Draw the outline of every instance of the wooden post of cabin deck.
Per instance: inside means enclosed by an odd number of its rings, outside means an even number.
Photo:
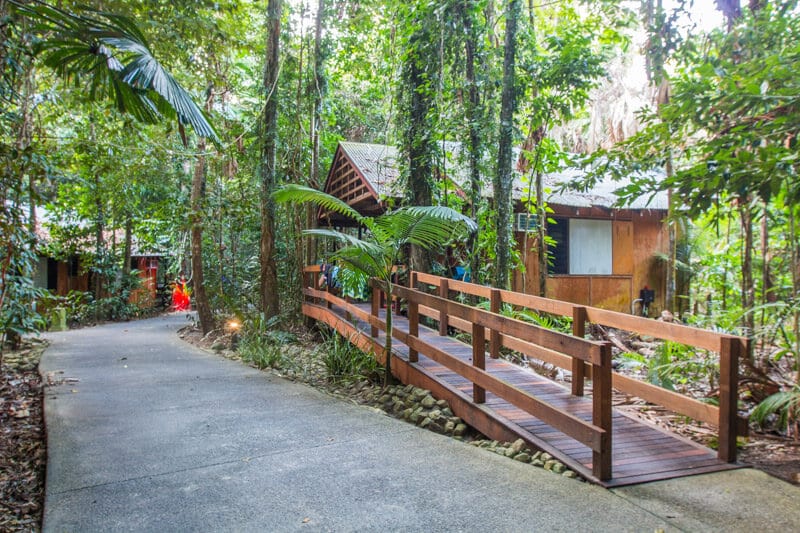
[[[408,301],[408,309],[409,335],[413,337],[418,337],[419,333],[419,304],[414,298],[414,293],[410,291]],[[418,362],[418,351],[409,346],[408,354],[409,362],[414,363]],[[411,272],[409,278],[409,287],[413,292],[416,287],[417,283],[417,272]]]
[[[472,327],[473,359],[473,366],[485,371],[485,330],[483,326],[473,322]],[[486,394],[485,389],[473,383],[473,399],[475,403],[485,403]]]
[[[601,360],[599,365],[592,365],[593,401],[593,424],[604,430],[600,440],[600,450],[593,450],[593,473],[599,480],[609,480],[612,475],[612,387],[611,345],[607,342],[603,342],[601,348]]]
[[[381,300],[382,296],[381,291],[377,284],[373,279],[372,286],[371,315],[377,319],[379,316],[379,312],[381,304]],[[378,328],[372,324],[371,329],[371,337],[376,338],[378,335]]]
[[[494,359],[499,358],[500,352],[500,348],[502,344],[502,338],[499,330],[492,329],[490,332],[490,357]],[[501,294],[499,289],[491,289],[490,296],[490,312],[499,314],[501,310]]]
[[[439,314],[439,336],[447,336],[448,332],[448,316],[446,312],[443,307]],[[439,297],[440,297],[446,300],[449,299],[449,286],[447,278],[441,278],[439,289]]]
[[[737,450],[736,444],[737,436],[738,398],[738,363],[742,350],[743,343],[737,337],[721,337],[720,362],[719,424],[718,449],[718,459],[727,462],[736,462]]]
[[[573,357],[572,360],[572,394],[576,396],[584,396],[585,364],[583,360]],[[587,318],[587,312],[585,307],[579,306],[573,307],[573,316],[572,331],[573,335],[581,339],[585,338],[585,326]]]

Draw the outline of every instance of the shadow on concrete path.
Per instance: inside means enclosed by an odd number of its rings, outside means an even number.
[[[177,338],[176,329],[186,324],[185,313],[48,335],[51,344],[41,362],[42,373],[62,382],[45,390],[45,407],[48,438],[48,463],[44,531],[525,531],[788,530],[800,524],[799,489],[755,471],[734,471],[609,491],[501,457],[386,416],[371,409],[350,404],[309,388],[196,349]],[[758,492],[769,489],[770,506],[759,508]]]

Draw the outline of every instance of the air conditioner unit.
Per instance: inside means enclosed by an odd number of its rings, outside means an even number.
[[[535,232],[537,229],[537,219],[535,214],[527,213],[515,213],[514,231],[519,232]]]

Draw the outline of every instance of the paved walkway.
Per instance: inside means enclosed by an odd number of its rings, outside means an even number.
[[[186,323],[184,314],[48,335],[52,343],[41,362],[42,373],[63,382],[46,390],[45,403],[49,453],[44,531],[656,531],[669,531],[790,531],[800,524],[800,490],[756,471],[744,470],[692,477],[609,491],[494,455],[361,407],[191,347],[177,338],[175,331]]]

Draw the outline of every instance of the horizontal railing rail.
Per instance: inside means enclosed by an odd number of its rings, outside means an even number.
[[[718,457],[722,460],[733,463],[736,459],[736,435],[747,435],[747,419],[738,415],[738,360],[748,353],[749,341],[745,338],[700,329],[680,324],[652,320],[647,318],[530,295],[492,288],[424,273],[415,273],[417,282],[435,288],[439,297],[450,299],[450,292],[457,292],[474,297],[488,299],[492,310],[498,313],[503,304],[573,319],[573,335],[583,338],[586,322],[680,343],[718,353],[720,368],[719,407],[615,372],[611,374],[614,388],[688,417],[717,426],[719,433]],[[582,394],[584,377],[592,374],[590,367],[549,348],[524,339],[500,334],[490,351],[493,357],[497,356],[500,345],[573,372],[573,394]],[[458,316],[448,316],[432,306],[421,306],[421,314],[439,322],[441,335],[449,326],[468,333],[471,329],[470,324]]]
[[[408,303],[408,332],[393,327],[392,336],[409,348],[409,364],[417,363],[420,354],[433,360],[473,383],[473,401],[479,405],[485,402],[487,391],[544,422],[590,448],[593,456],[593,473],[599,480],[611,479],[612,438],[611,407],[611,361],[609,344],[595,342],[548,330],[531,324],[400,286],[392,286],[393,295]],[[542,343],[547,349],[589,364],[598,380],[595,385],[591,423],[561,409],[491,374],[485,368],[486,338],[482,333],[487,330],[512,334],[530,343]],[[419,310],[424,305],[472,324],[473,342],[472,365],[426,342],[419,337]],[[312,287],[304,289],[305,296],[329,308],[335,304],[347,314],[369,325],[373,337],[386,329],[385,321],[379,318],[381,295],[387,287],[372,279],[373,303],[371,314],[327,291]]]

